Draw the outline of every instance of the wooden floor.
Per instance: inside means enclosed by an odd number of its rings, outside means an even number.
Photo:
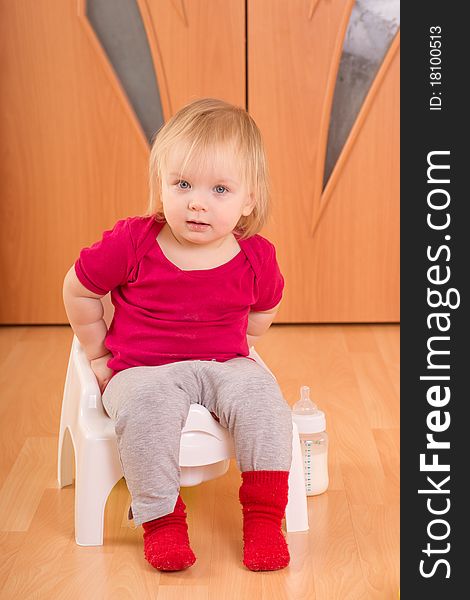
[[[57,441],[63,388],[72,335],[68,326],[0,327],[0,431],[0,599],[36,599],[129,599],[228,600],[232,599],[385,600],[398,598],[399,576],[399,325],[274,325],[255,348],[276,376],[288,403],[297,401],[300,385],[310,385],[313,399],[326,411],[330,445],[330,488],[324,495],[308,498],[310,527],[309,532],[286,534],[292,559],[288,568],[277,572],[253,573],[242,565],[242,517],[238,497],[240,477],[234,460],[226,476],[191,488],[182,488],[182,497],[187,505],[190,540],[198,560],[192,568],[178,573],[158,573],[143,559],[142,528],[129,529],[126,518],[129,496],[123,479],[113,489],[106,508],[105,538],[103,547],[80,547],[75,544],[73,527],[74,485],[58,490],[56,478]]]

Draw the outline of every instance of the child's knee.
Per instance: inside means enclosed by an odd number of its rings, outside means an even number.
[[[251,420],[271,420],[277,424],[286,423],[291,427],[292,423],[291,411],[289,406],[284,398],[281,390],[278,384],[274,379],[267,371],[263,372],[257,371],[249,379],[238,382],[235,387],[235,391],[227,401],[230,403],[232,415],[236,411],[240,416],[244,415]]]
[[[121,431],[128,426],[145,430],[150,429],[171,433],[182,428],[187,418],[190,405],[190,399],[184,391],[175,386],[169,385],[169,381],[157,380],[150,381],[134,379],[133,385],[129,385],[121,391],[121,399],[118,406],[114,407],[113,415],[116,427],[116,432]]]

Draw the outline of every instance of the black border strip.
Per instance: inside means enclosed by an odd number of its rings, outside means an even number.
[[[467,334],[469,329],[465,307],[468,294],[468,222],[465,217],[469,200],[465,187],[467,150],[464,139],[468,129],[464,90],[468,72],[466,42],[468,37],[463,16],[458,14],[458,4],[430,1],[423,3],[402,3],[401,11],[401,417],[401,599],[463,598],[467,596],[466,533],[469,517],[463,513],[468,503],[465,491],[469,470],[465,463],[470,453],[467,444],[469,394],[465,384],[468,351]],[[434,461],[440,465],[448,465],[450,470],[425,470]],[[426,448],[432,433],[432,440],[444,444],[438,448]],[[433,380],[428,377],[449,377]],[[424,458],[420,468],[420,454]]]

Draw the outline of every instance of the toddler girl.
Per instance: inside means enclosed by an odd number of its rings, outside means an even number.
[[[239,495],[243,516],[243,563],[251,570],[276,570],[288,565],[290,557],[281,526],[287,500],[292,438],[291,412],[273,376],[249,356],[249,345],[268,329],[280,305],[284,283],[273,244],[257,233],[265,224],[268,212],[268,188],[266,160],[260,133],[253,119],[242,109],[216,99],[202,99],[185,106],[157,131],[150,155],[150,204],[146,215],[119,220],[99,241],[84,249],[64,280],[64,302],[71,326],[84,348],[102,392],[103,406],[114,422],[121,462],[132,501],[131,510],[136,525],[143,525],[144,553],[149,563],[159,570],[182,570],[197,560],[190,546],[184,504],[179,493],[179,451],[181,434],[192,402],[204,405],[232,435],[242,479]],[[110,292],[115,313],[108,332],[100,298]]]

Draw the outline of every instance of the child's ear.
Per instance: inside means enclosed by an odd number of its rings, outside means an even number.
[[[242,213],[243,216],[247,216],[251,214],[256,204],[256,199],[254,193],[250,193],[245,203]]]

